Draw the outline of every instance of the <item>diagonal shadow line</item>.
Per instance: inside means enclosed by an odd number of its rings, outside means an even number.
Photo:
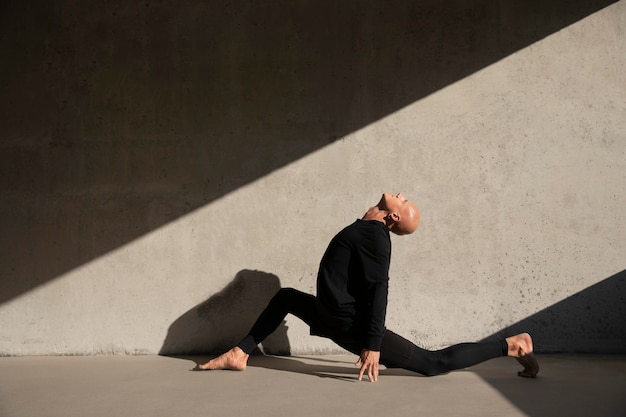
[[[530,333],[533,337],[535,351],[543,353],[597,353],[606,354],[626,352],[626,283],[626,270],[623,270],[563,300],[493,334],[484,340],[492,340],[524,332]]]
[[[432,93],[615,2],[611,0],[495,1],[490,0],[404,1],[390,5],[374,1],[272,2],[272,6],[241,1],[186,2],[185,7],[171,0],[138,3],[114,1],[98,6],[71,0],[56,2],[20,2],[13,0],[0,4],[0,126],[3,133],[0,156],[0,269],[0,304],[172,221],[343,136]]]
[[[465,370],[476,374],[529,417],[548,417],[560,414],[571,416],[587,416],[592,409],[595,415],[607,416],[620,415],[626,403],[623,397],[623,355],[626,351],[626,278],[625,269],[561,301],[491,335],[482,341],[505,337],[523,332],[530,332],[535,340],[535,349],[542,369],[537,379],[518,378],[515,374],[520,366],[512,360],[483,363]],[[198,354],[214,353],[213,357],[233,346],[246,331],[262,309],[269,296],[280,284],[277,276],[259,271],[242,270],[225,289],[183,315],[171,325],[160,354],[194,361],[196,365],[206,362],[210,358]],[[357,382],[357,374],[354,362],[318,357],[314,358],[270,356],[251,356],[249,366],[278,370],[349,382]],[[289,343],[284,325],[272,337],[278,338],[275,352],[289,352]],[[380,375],[393,376],[427,377],[406,370],[398,369],[384,369]],[[547,353],[561,353],[546,359]],[[599,353],[605,356],[595,357],[588,353]],[[244,306],[256,304],[252,311]],[[223,323],[219,329],[214,322]],[[562,353],[577,354],[570,357]],[[612,357],[606,354],[621,353]]]
[[[626,347],[626,269],[514,324],[485,339],[504,337],[528,331],[533,337],[536,351],[545,353],[598,354],[625,354]],[[611,363],[623,364],[623,357],[615,355],[615,358],[586,356],[584,362],[577,365],[565,356],[558,356],[563,366],[542,367],[537,382],[530,385],[518,378],[512,379],[496,372],[489,372],[479,366],[474,371],[529,417],[545,417],[561,414],[572,416],[600,415],[605,416],[623,414],[626,403],[624,399],[624,375],[619,376],[619,372],[606,372],[603,368],[611,369]]]

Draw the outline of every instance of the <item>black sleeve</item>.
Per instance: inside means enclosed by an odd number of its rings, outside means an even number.
[[[388,275],[390,262],[391,248],[391,244],[388,235],[382,234],[376,238],[371,246],[365,247],[360,255],[362,262],[365,284],[367,288],[366,294],[368,299],[369,315],[366,331],[367,331],[363,348],[379,352],[385,330],[385,322],[388,294]]]

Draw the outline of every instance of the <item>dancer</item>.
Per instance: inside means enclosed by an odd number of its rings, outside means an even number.
[[[432,376],[467,367],[501,356],[513,356],[523,367],[518,376],[534,378],[539,371],[530,335],[524,333],[491,342],[462,343],[437,351],[426,350],[385,328],[388,287],[388,274],[391,252],[390,232],[399,235],[412,234],[418,227],[420,215],[416,205],[401,194],[384,193],[378,204],[369,208],[364,216],[342,230],[332,239],[320,263],[317,280],[317,297],[291,288],[280,289],[241,342],[227,352],[199,366],[201,370],[229,369],[244,370],[251,352],[280,325],[287,314],[294,314],[310,326],[311,334],[329,338],[343,348],[359,356],[356,364],[359,368],[358,378],[360,381],[367,370],[368,381],[375,382],[379,377],[379,362],[388,368],[402,368],[428,376]]]

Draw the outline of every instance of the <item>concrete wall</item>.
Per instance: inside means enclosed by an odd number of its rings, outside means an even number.
[[[626,189],[626,1],[598,1],[476,1],[366,2],[271,2],[270,6],[241,1],[179,2],[86,2],[66,0],[57,2],[3,2],[0,6],[0,355],[213,352],[235,343],[279,286],[290,286],[313,293],[318,262],[332,234],[358,217],[386,191],[406,193],[420,205],[423,221],[416,235],[394,239],[388,326],[429,348],[506,333],[520,325],[538,335],[539,350],[626,351],[625,315]],[[308,336],[307,327],[290,317],[264,348],[270,352],[312,353],[336,350],[328,340]]]

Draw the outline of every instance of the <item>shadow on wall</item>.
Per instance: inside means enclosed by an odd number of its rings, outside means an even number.
[[[534,337],[536,353],[626,353],[626,269],[550,307],[536,313],[484,339],[492,340],[527,331]],[[207,354],[219,354],[237,344],[249,330],[270,299],[280,288],[280,280],[275,275],[259,271],[241,270],[224,289],[182,315],[170,326],[165,340],[159,353],[164,355]],[[265,354],[287,355],[291,352],[287,334],[287,327],[284,323],[262,343]]]
[[[278,277],[272,274],[259,271],[247,270],[241,270],[223,290],[186,312],[171,325],[159,354],[163,355],[216,354],[222,353],[234,346],[246,335],[259,315],[280,288],[280,281]],[[290,347],[287,335],[287,327],[284,323],[262,343],[264,353],[278,355],[290,355]]]
[[[238,0],[132,2],[116,0],[96,4],[71,0],[29,2],[10,0],[0,3],[0,132],[0,277],[0,304],[184,215],[343,136],[428,95],[615,2],[611,0],[519,0],[430,0],[387,3],[376,1],[254,2]]]
[[[533,337],[536,351],[544,353],[626,353],[626,269],[537,313],[496,333],[485,340],[497,337],[504,337],[523,332],[529,332]]]

